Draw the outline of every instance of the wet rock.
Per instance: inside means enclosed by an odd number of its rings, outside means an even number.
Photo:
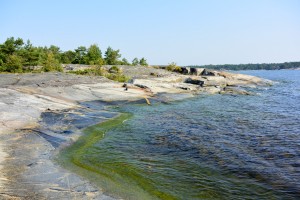
[[[234,87],[226,87],[219,93],[222,94],[227,94],[242,95],[252,95],[252,93],[247,91],[240,88]]]

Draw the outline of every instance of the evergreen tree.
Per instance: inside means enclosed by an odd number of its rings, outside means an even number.
[[[104,63],[104,61],[102,57],[102,53],[99,47],[97,46],[99,45],[94,44],[92,45],[91,45],[87,51],[86,60],[86,64],[93,65],[103,65]]]
[[[51,51],[47,53],[43,64],[43,71],[47,72],[54,71],[63,71],[58,59],[56,59],[53,53],[53,51],[52,53]]]
[[[49,52],[50,50],[53,54],[55,58],[56,59],[60,61],[61,59],[61,54],[60,47],[53,45],[51,45],[48,49]]]
[[[96,65],[100,66],[104,64],[113,65],[131,65],[126,58],[120,59],[121,57],[120,50],[115,50],[110,47],[108,47],[105,53],[105,58],[102,57],[102,53],[99,47],[95,44],[91,45],[88,49],[84,46],[80,46],[73,51],[70,50],[63,53],[58,46],[52,45],[49,47],[39,47],[33,46],[29,39],[24,45],[23,39],[11,37],[6,39],[4,43],[0,44],[0,71],[15,72],[26,72],[36,68],[33,66],[43,66],[43,71],[54,71],[52,70],[60,71],[61,69],[60,63],[71,64],[83,64]],[[132,62],[133,65],[147,65],[147,62],[145,58],[138,60],[136,57]],[[286,66],[285,62],[284,65],[278,66],[281,68],[287,67]]]
[[[15,40],[14,37],[9,37],[4,43],[0,45],[0,59],[1,71],[14,72],[21,72],[23,71],[22,66],[23,68],[23,60],[21,56],[19,55],[19,51],[21,50],[24,43],[22,39],[20,38],[19,38]]]
[[[81,46],[76,49],[75,50],[75,58],[72,63],[75,64],[87,64],[85,63],[86,61],[86,57],[87,51],[86,47],[82,46]]]
[[[139,64],[142,66],[148,66],[148,64],[145,58],[144,57],[140,59]]]
[[[21,49],[18,54],[23,58],[23,66],[37,66],[39,63],[39,52],[37,48],[33,46],[29,40],[28,39],[24,47],[24,48]]]
[[[110,47],[108,47],[105,53],[105,63],[108,65],[117,65],[121,62],[118,60],[121,56],[121,53],[120,55],[119,50],[114,50]]]
[[[73,63],[76,57],[76,53],[74,51],[68,50],[70,51],[63,52],[61,55],[61,63],[65,64],[69,64]]]
[[[136,66],[140,63],[139,62],[138,58],[134,58],[132,61],[132,65],[135,66]]]
[[[121,62],[122,65],[130,65],[130,64],[126,58],[123,58]]]
[[[24,45],[23,39],[19,38],[15,40],[14,37],[12,37],[8,38],[1,46],[0,44],[0,47],[2,53],[7,55],[11,55],[22,48],[23,43]]]

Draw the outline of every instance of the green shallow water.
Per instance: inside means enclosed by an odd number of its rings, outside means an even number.
[[[266,88],[250,89],[259,95],[249,96],[236,96],[224,95],[202,96],[165,104],[157,103],[150,106],[144,105],[126,105],[110,110],[122,113],[117,117],[102,123],[84,129],[84,135],[73,145],[63,150],[59,157],[59,161],[66,167],[96,183],[108,193],[126,199],[297,199],[300,195],[300,145],[300,131],[299,72],[253,71],[254,75],[259,75],[278,82],[273,86]]]
[[[141,189],[136,183],[132,183],[126,176],[130,176],[134,177],[137,175],[133,174],[131,175],[122,173],[125,166],[121,164],[115,163],[112,160],[113,166],[112,168],[108,163],[102,164],[96,160],[88,159],[89,155],[93,154],[93,145],[103,139],[108,131],[112,131],[115,127],[123,123],[124,121],[129,119],[132,115],[128,113],[123,113],[118,116],[114,118],[98,124],[88,127],[83,130],[84,135],[79,138],[75,143],[68,147],[63,149],[58,156],[57,160],[60,164],[74,172],[89,179],[103,189],[104,192],[108,193],[113,196],[118,197],[122,197],[128,199],[151,199],[153,198],[146,192]],[[131,171],[135,171],[133,168]]]
[[[110,157],[108,161],[109,162],[101,162],[97,159],[93,159],[92,155],[95,153],[95,144],[104,138],[106,133],[113,130],[116,126],[122,126],[120,125],[133,116],[128,113],[121,113],[119,116],[101,123],[88,127],[83,130],[84,135],[78,139],[75,143],[61,151],[57,159],[57,161],[65,167],[80,175],[85,177],[91,180],[100,187],[107,193],[117,198],[134,199],[156,199],[156,197],[164,199],[175,199],[175,198],[153,188],[148,179],[139,175],[144,172],[128,164],[120,162],[118,162],[116,157]],[[109,153],[107,152],[105,158],[109,158]]]

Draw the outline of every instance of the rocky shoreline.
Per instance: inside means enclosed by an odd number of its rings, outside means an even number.
[[[0,166],[1,170],[0,179],[0,199],[50,199],[54,198],[65,199],[113,199],[106,195],[98,188],[92,185],[75,174],[71,173],[54,163],[51,158],[59,150],[51,144],[43,137],[33,131],[40,126],[41,112],[59,112],[65,110],[83,107],[78,103],[82,102],[99,100],[107,102],[120,101],[131,101],[142,100],[147,104],[148,99],[162,93],[171,94],[185,94],[189,96],[197,94],[240,94],[247,95],[252,94],[244,88],[271,85],[270,81],[251,76],[218,71],[212,71],[203,69],[185,70],[180,74],[150,67],[140,67],[124,66],[120,68],[125,75],[133,78],[124,88],[123,83],[114,82],[103,77],[85,76],[63,73],[4,74],[0,74],[0,136],[1,140],[0,147]],[[62,140],[69,141],[76,140],[81,134],[80,129],[77,133],[64,136]],[[55,137],[58,136],[49,131],[45,134]]]

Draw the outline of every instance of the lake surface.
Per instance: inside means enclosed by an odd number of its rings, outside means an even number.
[[[112,179],[124,188],[139,188],[154,198],[169,199],[300,199],[300,71],[284,70],[277,71],[239,71],[238,73],[254,75],[275,81],[274,85],[270,87],[249,89],[257,95],[250,96],[232,95],[200,95],[196,97],[169,103],[155,103],[151,106],[144,105],[126,105],[112,110],[114,111],[132,113],[132,117],[106,133],[105,137],[90,147],[83,159],[83,162],[89,163],[111,174]],[[137,195],[136,199],[142,198]]]

